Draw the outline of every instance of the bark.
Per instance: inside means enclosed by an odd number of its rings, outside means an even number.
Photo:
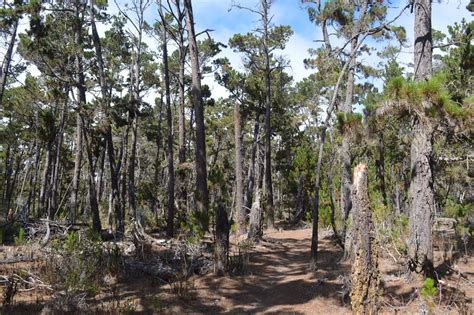
[[[195,147],[196,157],[195,165],[196,169],[196,202],[197,210],[204,219],[200,223],[203,230],[208,230],[208,212],[209,200],[207,182],[206,148],[205,137],[204,112],[201,90],[201,81],[197,47],[191,0],[184,0],[184,3],[186,11],[186,26],[188,34],[189,48],[189,52],[191,61],[192,73],[192,81],[191,88],[192,100],[195,113],[195,119],[196,129],[195,133],[196,141]]]
[[[13,162],[12,153],[12,149],[10,144],[8,144],[6,149],[5,158],[5,171],[4,176],[5,180],[5,184],[3,188],[3,203],[6,207],[7,213],[9,209],[9,206],[7,201],[11,199],[10,193],[11,189],[11,176],[13,172],[13,168],[12,166]]]
[[[330,203],[331,212],[330,217],[331,226],[337,243],[341,248],[342,249],[344,249],[344,245],[340,236],[337,230],[335,219],[336,207],[334,199],[334,185],[332,180],[333,176],[333,170],[330,166],[327,176],[328,187],[328,191]]]
[[[178,145],[179,147],[178,160],[180,164],[186,162],[186,141],[185,134],[186,136],[185,117],[185,75],[186,53],[186,49],[184,35],[185,29],[184,20],[185,16],[184,11],[181,7],[181,1],[176,1],[176,5],[178,13],[177,16],[178,37],[179,57],[179,73],[178,77],[179,87],[179,99],[178,122]],[[181,198],[186,199],[186,192],[185,189]]]
[[[293,220],[294,224],[298,223],[302,218],[304,213],[304,188],[305,176],[306,175],[302,174],[299,176],[298,189],[295,202],[295,216]]]
[[[351,241],[352,243],[351,231],[347,224],[352,206],[351,201],[351,166],[352,160],[350,135],[349,130],[345,128],[342,136],[343,136],[341,151],[342,172],[341,177],[341,214],[343,225],[342,234],[342,238],[345,242],[344,251],[345,256],[351,255]],[[345,101],[341,109],[343,113],[348,114],[352,113],[352,108],[354,92],[354,78],[356,63],[356,52],[358,44],[360,31],[363,29],[365,22],[365,18],[370,1],[366,0],[363,4],[359,18],[355,24],[352,34],[353,38],[351,42],[351,56],[349,60],[349,66],[348,68]]]
[[[242,139],[241,124],[240,103],[237,101],[235,101],[234,110],[234,129],[235,151],[235,208],[235,219],[237,226],[237,234],[241,235],[246,233],[246,211],[243,205],[243,181],[242,158]]]
[[[8,46],[2,65],[0,69],[0,104],[2,104],[4,92],[5,89],[11,62],[12,61],[13,51],[16,39],[16,36],[18,28],[19,20],[18,16],[14,17],[12,34],[9,41]]]
[[[129,217],[135,220],[137,219],[136,195],[135,188],[135,175],[136,163],[137,141],[138,117],[138,111],[134,104],[133,106],[135,107],[133,116],[132,120],[131,133],[131,147],[128,168],[128,194],[129,208],[130,206],[129,213]]]
[[[376,240],[375,229],[372,220],[368,194],[368,189],[367,178],[368,172],[367,167],[363,164],[359,164],[354,171],[352,198],[353,206],[353,243],[355,256],[352,263],[351,278],[352,289],[351,294],[351,303],[353,314],[377,314],[378,310],[378,306],[380,283],[380,279],[378,266],[379,248]]]
[[[92,38],[94,47],[96,54],[99,77],[99,83],[101,88],[103,112],[106,114],[107,118],[105,121],[105,136],[107,156],[109,162],[111,189],[110,204],[114,210],[116,229],[118,233],[123,233],[124,229],[124,223],[122,219],[123,215],[123,211],[120,200],[119,187],[119,181],[120,165],[117,165],[114,148],[111,123],[108,111],[110,104],[110,99],[108,91],[108,87],[105,76],[105,68],[103,58],[101,41],[97,31],[95,20],[94,0],[91,0],[91,20]]]
[[[162,107],[163,109],[163,96],[164,95],[160,94],[160,98],[158,118],[158,124],[156,142],[156,150],[155,165],[154,180],[156,189],[155,193],[156,195],[153,201],[153,210],[155,214],[156,218],[158,218],[158,209],[157,209],[159,202],[159,197],[158,199],[159,194],[160,176],[161,163],[160,152],[162,144],[161,129],[162,120],[163,112]]]
[[[78,207],[78,192],[79,188],[82,159],[82,149],[83,127],[80,113],[82,105],[86,103],[85,82],[82,57],[83,54],[82,49],[82,33],[81,2],[77,0],[75,2],[75,17],[78,23],[74,23],[74,29],[75,43],[80,51],[76,53],[75,59],[76,83],[77,118],[76,116],[76,139],[75,143],[76,145],[75,162],[73,180],[69,210],[69,221],[71,224],[75,223],[77,207]]]
[[[256,179],[257,187],[255,188],[253,201],[250,212],[249,221],[249,227],[248,238],[255,241],[259,241],[263,235],[263,212],[261,207],[260,198],[261,187],[262,179],[262,175],[260,163],[259,159],[260,153],[260,148],[257,148],[256,159],[256,171],[257,177]]]
[[[186,162],[186,136],[185,113],[185,104],[186,100],[185,95],[185,75],[186,53],[186,49],[184,35],[185,30],[184,21],[184,12],[180,5],[180,1],[176,1],[176,3],[178,14],[178,30],[179,38],[178,42],[179,52],[179,73],[178,77],[179,87],[179,98],[178,121],[178,161],[180,165]],[[179,190],[178,194],[179,198],[179,209],[186,208],[188,194],[186,184],[186,172],[180,171],[178,175]]]
[[[259,135],[260,125],[259,118],[260,120],[260,115],[257,111],[254,127],[253,139],[250,157],[246,189],[245,201],[245,205],[246,209],[250,209],[252,205],[252,198],[254,193],[255,179],[256,158],[258,147],[258,139]]]
[[[173,131],[171,107],[171,98],[168,61],[167,40],[167,29],[165,17],[163,15],[160,10],[161,19],[164,25],[163,34],[163,44],[162,46],[163,54],[164,76],[165,90],[166,114],[167,118],[167,153],[168,175],[168,190],[167,213],[167,223],[166,232],[168,237],[173,237],[174,231],[174,203],[175,205],[174,191],[175,179],[173,153]]]
[[[415,118],[412,133],[412,139],[410,156],[411,178],[409,193],[410,212],[409,217],[409,241],[408,252],[410,259],[410,269],[417,272],[421,272],[435,280],[433,262],[432,235],[431,231],[433,215],[435,211],[435,203],[433,187],[432,156],[433,127],[428,118],[421,114]],[[414,4],[415,14],[415,51],[414,55],[415,73],[415,80],[419,81],[430,79],[432,71],[432,45],[431,22],[431,0],[416,0]]]
[[[219,202],[216,213],[215,248],[215,262],[214,271],[216,275],[221,276],[224,274],[227,269],[227,265],[229,249],[229,237],[230,225],[228,220],[227,213],[222,202]]]
[[[268,0],[263,0],[261,1],[263,12],[262,11],[263,23],[263,31],[265,66],[265,187],[266,197],[265,204],[267,215],[267,229],[274,229],[274,204],[273,197],[272,174],[271,147],[271,136],[272,132],[271,125],[271,77],[269,42],[269,29],[268,31],[269,23],[268,10],[270,5]]]
[[[418,81],[431,78],[432,72],[432,39],[431,16],[431,0],[414,0],[415,22],[414,62],[415,71],[414,75],[414,79]]]
[[[121,163],[120,161],[121,169],[120,181],[121,189],[121,201],[124,206],[127,202],[127,186],[128,188],[127,182],[128,148],[128,142],[130,126],[128,124],[123,131],[122,137],[121,158]],[[121,219],[124,225],[125,219],[125,207],[123,212],[122,210],[120,221]]]
[[[319,148],[317,164],[316,168],[315,191],[314,203],[313,214],[312,231],[311,244],[311,249],[310,268],[314,270],[317,268],[318,244],[318,235],[319,213],[319,203],[320,181],[321,175],[320,177],[321,170],[323,151],[325,141],[326,133],[326,129],[327,128],[323,127],[320,133]]]
[[[99,212],[99,208],[97,200],[97,192],[95,178],[95,165],[92,150],[90,144],[90,140],[89,142],[88,137],[86,131],[84,134],[85,144],[88,161],[88,183],[89,189],[88,191],[89,205],[91,209],[92,219],[92,227],[94,232],[101,233],[101,225]],[[85,125],[84,120],[83,121],[83,125]]]
[[[25,215],[27,217],[28,217],[30,213],[34,212],[34,207],[36,199],[36,190],[38,174],[40,168],[41,152],[41,148],[38,143],[38,141],[35,137],[34,143],[35,151],[36,149],[35,156],[35,167],[34,172],[32,172],[29,183],[29,191],[27,205],[27,211]]]
[[[432,128],[428,122],[424,123],[419,120],[415,125],[412,132],[411,157],[411,180],[409,192],[409,202],[411,206],[409,217],[409,241],[408,252],[410,259],[410,267],[413,271],[422,272],[427,276],[433,276],[433,263],[432,234],[431,229],[433,216],[435,208],[435,204],[431,164],[432,162]]]
[[[65,114],[67,110],[67,104],[68,100],[67,99],[61,111],[60,118],[60,123],[59,130],[56,141],[56,155],[53,169],[51,189],[51,198],[50,203],[49,216],[50,220],[54,220],[55,215],[58,209],[58,183],[59,169],[61,158],[61,150],[62,146],[64,129],[65,125]]]
[[[47,188],[48,184],[51,170],[52,144],[48,142],[46,150],[46,156],[42,175],[41,180],[39,198],[39,208],[38,215],[39,217],[43,216],[46,212],[47,211],[46,202],[46,197],[48,186]]]
[[[387,206],[388,204],[386,189],[385,176],[385,162],[384,157],[385,153],[384,138],[383,131],[379,133],[378,138],[378,144],[377,148],[378,152],[378,156],[375,162],[376,166],[376,171],[380,184],[380,189],[382,194],[384,205]]]

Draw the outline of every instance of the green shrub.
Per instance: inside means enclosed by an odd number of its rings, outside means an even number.
[[[23,245],[25,242],[25,237],[26,233],[24,228],[20,228],[17,236],[14,237],[14,243],[16,246]]]
[[[420,290],[420,295],[426,300],[432,299],[433,298],[437,295],[438,291],[438,290],[435,285],[435,281],[431,278],[426,278],[424,282],[423,288],[422,286]]]

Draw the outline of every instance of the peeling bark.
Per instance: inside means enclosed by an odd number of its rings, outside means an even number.
[[[379,251],[376,239],[374,226],[372,220],[368,194],[368,189],[367,180],[368,172],[367,167],[363,164],[359,164],[354,171],[352,194],[352,201],[353,205],[352,212],[354,218],[352,227],[354,256],[353,258],[351,280],[352,285],[351,298],[351,303],[353,314],[377,314],[378,307],[380,280],[378,265],[378,261]]]

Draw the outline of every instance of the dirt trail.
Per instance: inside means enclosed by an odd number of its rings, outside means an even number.
[[[319,247],[320,252],[318,270],[310,273],[308,269],[311,229],[271,232],[265,235],[266,240],[257,246],[250,258],[249,264],[245,267],[244,274],[240,276],[216,278],[212,277],[195,278],[196,297],[190,303],[190,310],[197,312],[225,313],[229,312],[242,313],[267,313],[322,314],[329,311],[333,314],[341,314],[350,313],[349,305],[344,305],[342,298],[342,280],[339,276],[348,271],[350,266],[339,262],[339,251],[330,239],[322,238]]]
[[[250,251],[249,260],[239,275],[216,277],[211,273],[204,275],[196,275],[182,282],[185,287],[178,298],[176,286],[179,281],[167,284],[145,274],[129,273],[96,295],[87,299],[87,313],[107,314],[130,313],[153,314],[240,314],[244,313],[277,314],[351,314],[350,306],[343,298],[343,290],[344,277],[348,277],[350,272],[350,264],[341,260],[341,251],[331,238],[330,234],[320,230],[318,265],[318,271],[308,271],[311,229],[303,229],[266,233],[263,241]],[[415,281],[407,281],[403,266],[397,264],[388,255],[380,260],[382,286],[383,290],[380,314],[408,314],[419,313],[421,300],[417,291],[423,284]],[[473,313],[472,299],[474,295],[474,258],[470,256],[458,260],[453,266],[457,271],[451,268],[446,270],[443,275],[443,300],[451,303],[448,308],[432,305],[431,311],[435,314],[468,314]],[[26,314],[39,313],[50,298],[51,292],[40,292],[33,291],[20,293],[15,299],[15,314]],[[232,250],[236,248],[234,243]]]

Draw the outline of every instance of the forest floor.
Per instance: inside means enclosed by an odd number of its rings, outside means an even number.
[[[242,268],[237,275],[217,277],[210,273],[203,275],[194,275],[187,279],[176,279],[174,283],[160,283],[148,275],[135,272],[111,281],[107,290],[103,289],[94,296],[84,298],[80,313],[141,313],[145,314],[160,313],[204,313],[208,314],[229,313],[350,314],[350,305],[345,296],[345,284],[350,274],[350,264],[343,260],[341,251],[332,238],[331,233],[320,233],[318,268],[315,272],[308,269],[311,229],[300,229],[269,232],[265,234],[264,240],[249,251]],[[470,256],[459,259],[450,267],[439,265],[438,270],[442,276],[442,290],[430,301],[421,298],[419,292],[422,283],[414,280],[408,280],[404,268],[387,255],[380,260],[383,291],[381,301],[381,313],[394,314],[413,314],[428,309],[437,314],[472,314],[474,310],[472,304],[474,293],[474,259]],[[54,294],[46,290],[33,290],[16,293],[13,303],[5,314],[38,313],[43,310],[43,314],[57,313],[46,307]],[[8,266],[0,264],[3,271],[28,267],[23,263]]]

